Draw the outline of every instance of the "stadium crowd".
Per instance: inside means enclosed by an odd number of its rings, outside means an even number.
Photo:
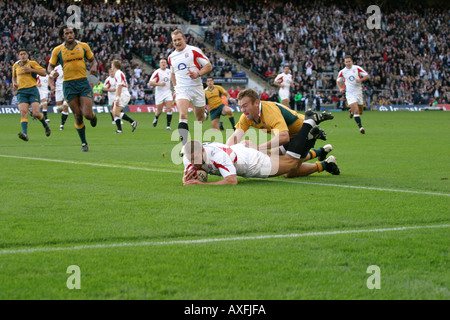
[[[450,22],[448,9],[424,8],[418,3],[411,2],[408,8],[392,8],[381,16],[381,29],[368,29],[366,22],[369,16],[366,12],[367,6],[357,5],[342,1],[334,1],[330,5],[325,1],[303,2],[294,5],[290,2],[247,2],[229,1],[225,3],[214,1],[202,2],[192,1],[182,14],[192,22],[209,27],[204,39],[228,53],[260,75],[272,80],[281,72],[284,65],[290,65],[297,86],[293,92],[306,94],[314,89],[326,90],[335,89],[338,71],[343,68],[343,57],[347,54],[352,55],[356,64],[362,66],[372,77],[366,88],[371,103],[384,104],[414,104],[436,102],[445,103],[450,101],[449,85],[450,63]],[[321,94],[325,102],[331,100],[329,94]]]
[[[343,56],[350,53],[354,58],[355,64],[362,66],[372,77],[365,87],[370,103],[375,104],[446,103],[450,101],[449,78],[450,68],[449,9],[439,10],[416,6],[382,12],[381,29],[368,29],[366,25],[366,7],[351,5],[344,1],[289,2],[273,1],[266,2],[210,1],[191,1],[184,5],[173,6],[173,1],[162,2],[146,1],[121,1],[120,5],[112,1],[50,1],[28,0],[20,2],[0,1],[0,104],[10,103],[14,94],[11,84],[11,70],[18,48],[25,47],[30,50],[31,58],[36,60],[43,66],[47,66],[52,48],[59,43],[58,28],[68,16],[67,7],[72,4],[80,5],[82,21],[79,40],[88,42],[99,61],[101,80],[106,80],[109,62],[116,58],[123,60],[124,71],[131,86],[132,103],[150,103],[152,98],[148,83],[151,72],[142,65],[136,64],[133,55],[137,55],[154,69],[158,67],[159,58],[168,56],[172,50],[170,32],[174,27],[157,25],[161,23],[176,24],[186,19],[191,23],[207,27],[204,40],[212,44],[216,50],[211,50],[201,42],[189,35],[187,42],[201,48],[212,62],[215,77],[237,72],[237,65],[226,62],[221,51],[231,56],[263,77],[272,81],[285,65],[290,65],[296,85],[292,97],[301,93],[305,99],[311,90],[318,89],[321,103],[342,103],[342,97],[333,92],[338,71],[343,68]],[[276,100],[276,88],[268,92],[261,92],[265,100]],[[97,102],[106,100],[101,88]]]
[[[129,104],[148,104],[153,103],[153,92],[148,85],[152,71],[159,67],[159,58],[166,58],[172,50],[170,34],[173,28],[158,24],[163,23],[174,24],[183,22],[165,5],[149,1],[135,1],[118,4],[114,2],[106,4],[102,2],[86,1],[82,3],[70,1],[54,1],[50,3],[37,0],[29,0],[19,3],[15,3],[0,1],[0,44],[0,68],[2,76],[0,80],[0,104],[10,104],[13,100],[14,93],[11,82],[11,72],[13,63],[17,60],[17,49],[22,48],[28,49],[31,55],[30,59],[35,59],[42,66],[46,67],[50,59],[51,51],[60,41],[58,37],[58,30],[68,16],[66,10],[72,4],[80,5],[82,26],[79,31],[79,40],[89,44],[99,63],[99,71],[101,83],[94,89],[94,99],[97,104],[106,104],[106,93],[101,90],[103,83],[108,76],[109,63],[114,59],[119,59],[123,61],[124,72],[130,85],[131,100]],[[211,50],[187,33],[187,42],[201,48],[210,59],[216,76],[224,76],[230,72],[236,72],[237,66],[228,62],[222,56]],[[150,69],[136,62],[134,55],[150,65]]]

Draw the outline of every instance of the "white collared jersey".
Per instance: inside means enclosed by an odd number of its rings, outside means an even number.
[[[59,64],[53,69],[59,74],[53,79],[56,89],[56,91],[60,91],[63,90],[63,80],[64,82],[63,75],[63,67]]]
[[[49,91],[48,75],[46,76],[37,75],[37,84],[40,85],[38,88],[39,91],[41,96],[43,96],[48,95]]]
[[[112,77],[108,76],[109,77],[105,80],[104,87],[107,89],[116,89],[116,83],[114,77]],[[115,97],[116,92],[114,91],[110,92],[109,90],[108,93],[108,102],[111,106],[113,102]]]
[[[160,69],[155,70],[151,76],[150,81],[152,81],[158,83],[166,83],[166,85],[162,86],[155,86],[155,94],[162,95],[166,94],[167,93],[171,93],[171,72],[168,67],[164,70]]]
[[[121,70],[117,70],[115,73],[114,79],[115,79],[116,88],[120,85],[122,85],[122,88],[121,95],[130,95],[125,75],[124,74]]]
[[[286,74],[283,72],[276,77],[274,81],[279,83],[283,87],[280,87],[280,91],[285,91],[289,93],[290,92],[290,88],[292,81],[292,76],[289,72],[289,74]]]
[[[354,80],[362,78],[368,74],[364,69],[356,65],[354,65],[349,69],[346,67],[340,71],[336,81],[344,82],[345,84],[346,94],[357,94],[362,93],[362,82],[358,83]]]
[[[217,175],[224,177],[231,175],[236,175],[247,178],[253,177],[260,178],[265,178],[270,175],[271,167],[271,162],[269,156],[255,149],[246,147],[242,144],[237,144],[230,146],[224,144],[212,142],[214,143],[202,143],[206,153],[206,158],[202,167],[208,174]],[[183,159],[186,171],[191,169],[192,165],[185,155]]]
[[[198,71],[206,65],[210,61],[199,48],[190,45],[186,45],[185,49],[181,51],[174,51],[170,54],[168,59],[168,63],[170,67],[170,71],[175,75],[176,83],[176,87],[182,87],[203,86],[201,76],[195,79],[191,79],[188,74],[188,70],[194,72]]]

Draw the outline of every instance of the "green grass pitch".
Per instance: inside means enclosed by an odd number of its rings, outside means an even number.
[[[324,172],[301,178],[287,179],[280,177],[262,180],[238,178],[238,186],[182,186],[182,165],[172,163],[171,152],[177,141],[171,139],[173,132],[166,131],[164,113],[155,129],[152,125],[153,115],[146,113],[129,114],[140,123],[134,134],[128,122],[124,124],[124,134],[116,135],[109,114],[100,114],[96,129],[86,123],[90,152],[83,153],[70,115],[64,131],[59,131],[60,114],[50,114],[52,134],[47,138],[40,122],[29,120],[29,143],[16,137],[20,129],[20,115],[0,115],[0,299],[138,299],[161,300],[229,300],[386,299],[430,299],[449,300],[450,294],[449,257],[450,213],[450,112],[367,112],[361,117],[367,133],[363,136],[346,112],[334,112],[335,119],[321,124],[327,133],[328,141],[317,141],[316,148],[331,142],[342,175],[334,176]],[[171,128],[176,129],[179,118],[175,113]],[[379,273],[368,272],[369,266],[378,266]],[[68,266],[77,266],[79,273],[68,272]],[[80,289],[69,288],[68,283],[80,284]],[[380,288],[369,288],[368,283],[378,283]],[[230,123],[224,118],[224,126],[230,129]],[[208,120],[203,129],[211,128]]]

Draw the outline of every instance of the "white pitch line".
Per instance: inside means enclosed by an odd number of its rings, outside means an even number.
[[[19,249],[12,249],[0,250],[0,256],[3,255],[10,254],[50,252],[63,251],[69,251],[89,249],[121,248],[126,247],[158,246],[173,245],[200,244],[218,242],[236,241],[259,240],[289,238],[294,238],[335,235],[365,233],[387,232],[411,230],[445,228],[449,228],[450,224],[446,224],[444,225],[436,225],[410,226],[390,228],[369,229],[353,230],[341,230],[321,232],[317,232],[288,234],[252,236],[248,236],[225,238],[211,238],[192,240],[183,240],[169,241],[151,242],[121,243],[86,245],[67,247],[43,247]]]
[[[278,179],[263,179],[264,181],[278,182],[285,183],[293,183],[311,185],[315,185],[331,187],[350,188],[356,189],[389,192],[407,193],[416,194],[426,195],[441,196],[450,197],[450,194],[434,192],[429,192],[409,190],[395,189],[372,187],[359,186],[345,185],[335,184],[321,183],[309,182],[294,180],[296,181],[285,179],[284,180]],[[67,160],[53,159],[30,157],[17,156],[9,155],[1,155],[0,153],[0,157],[9,158],[21,159],[28,160],[34,160],[52,162],[64,163],[80,165],[85,165],[101,167],[112,168],[126,169],[133,170],[139,170],[152,172],[156,172],[175,173],[180,174],[183,172],[174,170],[156,169],[127,166],[108,164],[95,163],[87,162],[80,162]],[[250,180],[262,180],[262,179],[252,178]]]

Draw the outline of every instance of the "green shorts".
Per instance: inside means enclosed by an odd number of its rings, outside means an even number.
[[[93,92],[91,87],[87,78],[82,79],[63,81],[63,92],[65,100],[69,103],[75,98],[78,97],[87,97],[92,99],[93,97]]]
[[[222,116],[222,111],[225,106],[223,105],[225,104],[223,104],[218,107],[210,111],[210,116],[211,120],[213,120],[217,118],[220,118],[221,114]]]
[[[37,87],[29,87],[31,88],[26,88],[18,90],[17,92],[17,96],[18,104],[25,103],[29,104],[30,105],[33,103],[40,103],[40,96],[39,91]]]

